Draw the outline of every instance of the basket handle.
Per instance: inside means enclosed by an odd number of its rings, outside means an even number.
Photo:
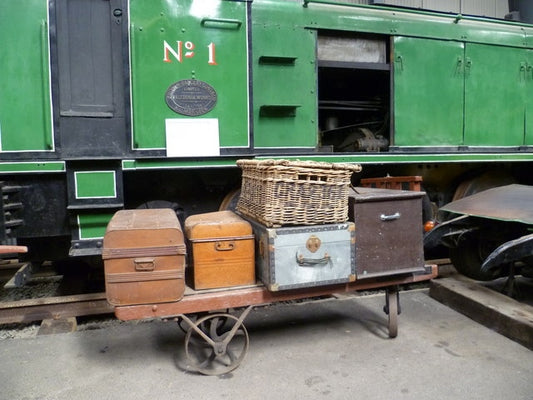
[[[360,164],[342,163],[337,163],[323,162],[310,160],[302,161],[298,160],[274,159],[254,160],[256,159],[240,159],[236,161],[236,165],[242,168],[245,167],[273,167],[280,166],[285,167],[308,168],[317,168],[325,170],[347,170],[353,172],[359,172],[363,169]]]

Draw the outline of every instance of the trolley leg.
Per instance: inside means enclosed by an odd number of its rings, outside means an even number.
[[[399,292],[397,286],[391,286],[386,289],[386,303],[383,309],[388,316],[388,329],[390,338],[395,338],[398,333],[398,316],[401,312],[399,298]]]

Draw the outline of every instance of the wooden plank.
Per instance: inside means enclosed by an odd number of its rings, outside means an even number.
[[[435,280],[430,283],[430,296],[459,312],[532,350],[533,350],[533,307],[519,302],[498,292],[485,287],[473,280],[458,274],[449,277]]]
[[[0,324],[15,323],[26,323],[48,319],[57,319],[88,315],[92,315],[112,313],[113,309],[108,303],[106,299],[105,293],[96,293],[94,294],[86,294],[71,296],[65,296],[24,300],[9,302],[0,302]]]
[[[46,319],[42,321],[39,329],[37,335],[44,335],[60,333],[69,333],[73,332],[77,330],[77,322],[76,317],[67,317],[69,318],[50,319]]]
[[[28,249],[26,246],[5,245],[0,245],[0,254],[6,254],[23,253],[27,253]]]
[[[29,279],[31,279],[32,273],[32,264],[28,262],[29,263],[23,263],[20,268],[16,271],[8,282],[4,286],[5,289],[9,289],[13,288],[20,287],[26,284]]]

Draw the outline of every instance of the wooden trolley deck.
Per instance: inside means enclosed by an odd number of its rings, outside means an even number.
[[[339,293],[387,287],[429,280],[437,277],[438,271],[436,264],[425,267],[420,273],[400,276],[368,279],[362,279],[350,283],[277,292],[270,292],[262,285],[255,285],[223,289],[202,290],[197,291],[187,288],[185,295],[180,301],[176,302],[151,305],[120,306],[115,308],[115,315],[122,320],[132,320],[154,318],[169,318],[185,314],[203,312],[207,311],[256,305],[329,295]]]

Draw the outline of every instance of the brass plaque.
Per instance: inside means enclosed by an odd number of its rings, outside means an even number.
[[[174,111],[179,114],[189,116],[197,116],[205,114],[212,110],[215,106],[217,101],[217,94],[213,87],[203,81],[191,79],[177,81],[167,89],[165,96],[165,100],[168,106]]]

